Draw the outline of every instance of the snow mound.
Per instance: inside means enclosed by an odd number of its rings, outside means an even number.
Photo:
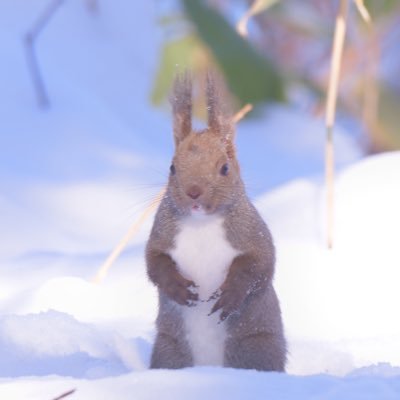
[[[53,374],[78,377],[95,378],[122,374],[132,370],[139,370],[144,368],[143,362],[140,358],[138,349],[131,343],[114,332],[112,333],[98,329],[95,326],[78,322],[70,315],[55,311],[49,311],[44,313],[19,316],[12,315],[0,317],[0,375],[4,377],[31,375],[48,375]]]
[[[290,339],[291,356],[289,370],[296,373],[316,373],[320,371],[343,375],[356,368],[384,361],[400,367],[400,352],[392,350],[400,346],[400,320],[397,316],[400,297],[398,286],[400,279],[400,254],[398,250],[398,238],[400,234],[400,188],[397,175],[400,170],[400,153],[396,152],[368,158],[339,173],[335,188],[335,218],[334,247],[332,251],[327,250],[324,243],[325,221],[324,187],[312,181],[297,180],[259,199],[258,207],[269,223],[276,240],[278,257],[276,282],[282,305],[286,329]],[[316,354],[311,362],[304,362],[309,354]]]

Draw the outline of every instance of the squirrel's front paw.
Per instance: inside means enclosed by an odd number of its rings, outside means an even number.
[[[199,299],[197,291],[197,287],[193,281],[187,280],[178,274],[166,284],[163,289],[167,296],[176,302],[181,305],[185,305],[191,307],[196,305]]]
[[[210,301],[218,299],[221,295],[222,294],[222,290],[223,289],[219,288],[208,298],[207,302],[211,302]]]
[[[227,290],[219,289],[210,297],[209,301],[218,298],[218,299],[211,310],[212,311],[208,314],[209,316],[219,310],[222,310],[220,316],[220,322],[224,321],[227,318],[232,314],[239,311],[239,309],[244,299],[240,296],[235,291],[226,289]]]

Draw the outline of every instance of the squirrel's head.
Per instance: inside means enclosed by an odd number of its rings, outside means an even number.
[[[201,215],[222,212],[231,206],[242,193],[242,184],[239,167],[235,154],[234,139],[234,123],[232,117],[226,110],[225,106],[222,102],[222,87],[219,81],[209,73],[207,77],[207,97],[208,125],[206,129],[196,131],[192,129],[192,84],[189,72],[175,78],[171,101],[173,112],[173,128],[175,144],[175,152],[170,169],[169,186],[169,194],[179,210],[185,214]]]

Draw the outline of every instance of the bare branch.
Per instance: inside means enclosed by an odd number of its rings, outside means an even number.
[[[76,389],[71,389],[73,390],[70,390],[55,398],[52,400],[60,400],[65,398],[71,395],[76,392]]]
[[[36,93],[39,106],[46,109],[50,104],[48,95],[40,69],[35,49],[35,43],[40,34],[59,8],[66,0],[52,0],[26,34],[24,42],[28,66],[31,76]]]
[[[49,98],[47,92],[38,63],[34,46],[33,39],[31,35],[27,34],[24,43],[28,66],[33,83],[37,98],[38,103],[41,108],[47,108],[49,105]]]

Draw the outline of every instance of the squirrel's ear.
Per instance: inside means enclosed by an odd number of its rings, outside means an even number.
[[[207,96],[208,126],[211,132],[220,136],[226,145],[228,156],[232,159],[235,155],[234,138],[235,128],[230,110],[226,103],[227,97],[228,97],[224,86],[220,77],[218,77],[213,73],[209,71],[207,74],[207,88],[206,92]]]
[[[172,106],[173,118],[173,128],[175,144],[176,145],[191,133],[192,127],[192,80],[189,72],[186,71],[184,74],[178,74],[175,78],[172,93],[170,97],[170,102]]]

